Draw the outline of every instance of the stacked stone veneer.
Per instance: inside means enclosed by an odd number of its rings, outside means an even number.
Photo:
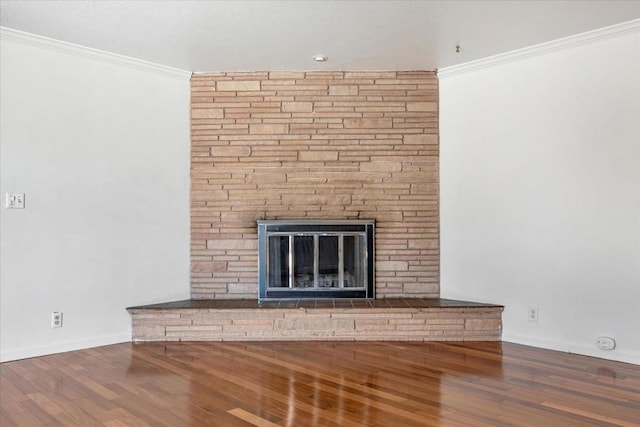
[[[438,152],[438,83],[434,72],[347,72],[265,73],[222,73],[193,75],[191,86],[191,184],[191,295],[193,299],[257,298],[257,219],[376,219],[376,297],[439,297]]]
[[[133,321],[133,341],[244,341],[267,340],[328,340],[459,341],[477,340],[496,341],[501,339],[501,317],[502,307],[462,308],[387,308],[365,309],[352,308],[346,309],[236,309],[232,310],[218,309],[130,309]]]

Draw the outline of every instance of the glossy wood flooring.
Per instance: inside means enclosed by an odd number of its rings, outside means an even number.
[[[640,366],[498,342],[457,343],[339,342],[279,342],[275,343],[166,343],[122,344],[0,364],[0,425],[146,426],[469,426],[637,426],[640,421]]]

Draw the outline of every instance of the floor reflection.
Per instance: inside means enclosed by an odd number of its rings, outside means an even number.
[[[339,425],[350,423],[373,425],[393,420],[408,425],[442,419],[441,407],[454,406],[447,400],[459,385],[460,376],[477,378],[503,374],[497,343],[485,344],[493,348],[494,358],[478,360],[472,350],[444,351],[442,344],[380,343],[363,345],[358,343],[299,342],[295,343],[197,343],[193,351],[184,353],[180,343],[147,344],[143,353],[134,352],[129,370],[130,375],[159,375],[157,363],[167,357],[181,365],[163,375],[177,378],[162,380],[173,385],[173,402],[188,401],[194,414],[193,422],[203,421],[202,414],[196,407],[210,412],[207,402],[220,402],[230,406],[242,407],[263,419],[289,426],[325,424],[330,421]],[[455,376],[448,378],[451,374],[446,366],[455,367]],[[187,377],[194,390],[188,390],[184,381]],[[416,412],[416,401],[422,410]],[[203,398],[203,390],[208,390]]]
[[[640,415],[640,369],[635,365],[505,343],[300,342],[225,343],[172,343],[120,344],[0,364],[0,425],[74,425],[233,426],[420,426],[571,425],[598,426],[605,425],[636,426]]]

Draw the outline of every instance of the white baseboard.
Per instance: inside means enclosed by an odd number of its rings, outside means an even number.
[[[579,344],[567,342],[559,342],[548,340],[543,340],[536,338],[519,335],[509,335],[503,333],[502,341],[525,345],[535,347],[594,357],[610,360],[640,365],[640,352],[622,351],[616,349],[607,351]]]
[[[89,339],[77,340],[47,345],[21,348],[7,349],[0,350],[0,362],[4,362],[59,353],[89,348],[126,342],[131,342],[131,335],[128,331],[127,333],[122,333],[97,337],[92,337]]]

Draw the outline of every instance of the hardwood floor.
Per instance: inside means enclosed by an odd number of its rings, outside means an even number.
[[[640,366],[498,342],[439,343],[359,342],[301,342],[203,343],[167,343],[121,344],[0,364],[0,426],[26,425],[189,426],[489,426],[511,425],[532,426],[637,426],[640,421]]]

